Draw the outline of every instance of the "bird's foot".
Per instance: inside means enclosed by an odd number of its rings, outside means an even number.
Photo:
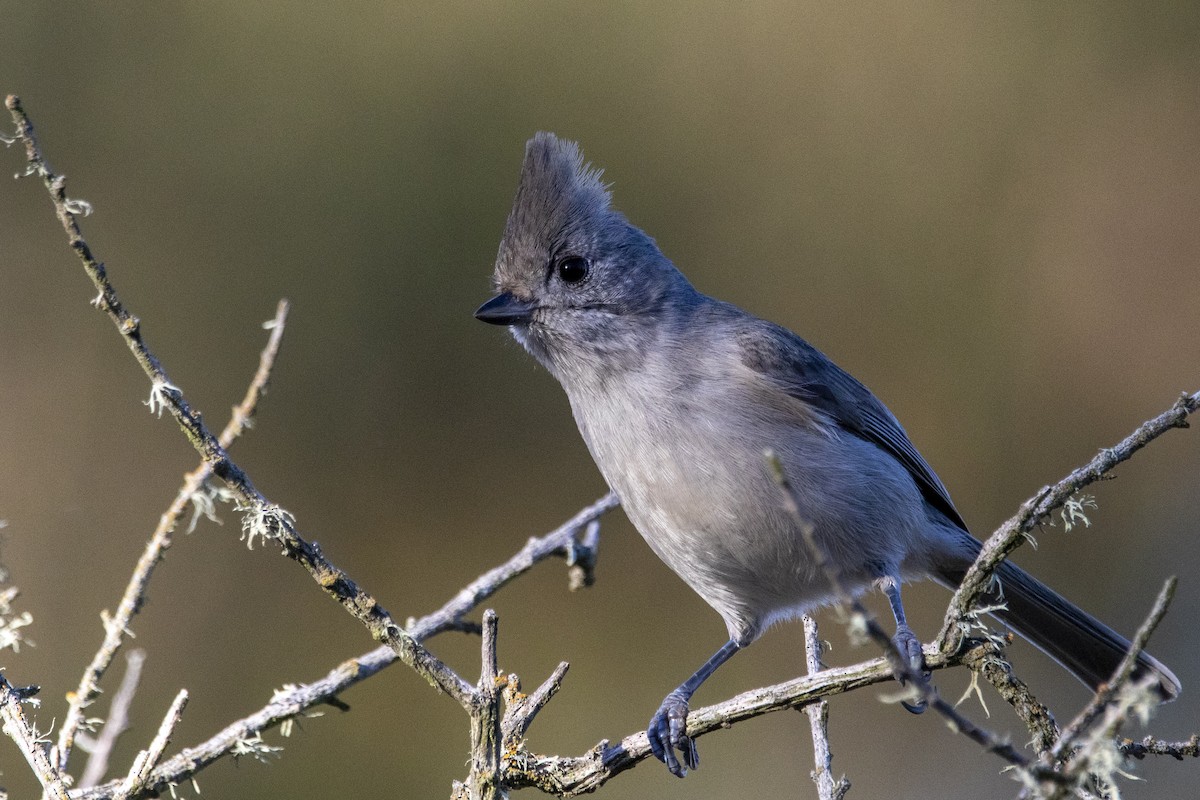
[[[647,732],[651,749],[654,756],[664,763],[672,774],[681,778],[698,767],[698,753],[694,741],[686,735],[686,720],[689,709],[688,698],[676,691],[668,694],[650,721]],[[677,749],[682,757],[682,765],[676,755]]]
[[[918,675],[923,685],[927,685],[931,674],[925,667],[921,641],[907,625],[899,625],[892,641],[897,651],[912,674]],[[923,713],[927,707],[927,701],[923,697],[915,702],[901,701],[901,705],[911,713],[918,714]],[[897,677],[902,686],[906,685],[908,676],[901,672]]]

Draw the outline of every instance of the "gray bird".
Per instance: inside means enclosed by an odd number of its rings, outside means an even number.
[[[647,727],[651,748],[676,776],[698,765],[697,748],[685,732],[689,699],[702,682],[732,655],[757,639],[771,625],[837,600],[826,573],[813,560],[795,515],[787,513],[763,452],[773,450],[791,484],[803,520],[850,590],[883,589],[897,621],[896,645],[914,664],[921,665],[920,641],[906,624],[899,588],[903,580],[929,578],[954,589],[980,550],[941,481],[918,452],[895,417],[867,388],[798,335],[697,291],[647,235],[610,207],[610,193],[575,144],[541,132],[528,142],[520,180],[494,269],[495,296],[476,311],[477,319],[503,326],[561,383],[591,455],[628,516],[654,552],[725,620],[730,638],[693,676],[667,695]],[[995,614],[1094,690],[1109,678],[1131,643],[1020,569],[1005,562],[997,573],[1006,608]],[[1160,697],[1173,700],[1181,686],[1170,670],[1144,652],[1138,656],[1138,671],[1156,674]]]

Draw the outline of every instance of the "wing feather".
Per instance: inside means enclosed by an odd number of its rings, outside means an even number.
[[[968,527],[955,507],[945,486],[912,443],[896,418],[868,388],[803,339],[785,328],[765,321],[750,318],[750,322],[738,334],[744,365],[762,374],[788,394],[812,405],[840,428],[879,447],[894,457],[911,475],[927,502],[964,530]]]

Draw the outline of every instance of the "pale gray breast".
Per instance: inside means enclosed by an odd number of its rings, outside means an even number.
[[[917,490],[902,468],[875,447],[826,424],[805,405],[758,380],[735,359],[707,350],[702,364],[679,359],[661,359],[650,374],[636,372],[602,386],[567,389],[579,427],[600,470],[621,499],[628,516],[658,556],[724,617],[734,638],[754,639],[766,621],[823,601],[829,594],[828,582],[817,571],[793,518],[783,511],[780,491],[769,474],[763,450],[778,451],[798,492],[802,512],[854,583],[863,584],[876,564],[900,560],[919,523]],[[886,497],[915,512],[907,518],[874,514]]]

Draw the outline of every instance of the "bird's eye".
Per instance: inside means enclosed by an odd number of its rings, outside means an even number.
[[[579,283],[587,277],[591,266],[585,257],[571,255],[563,258],[557,262],[556,269],[558,276],[564,283],[571,284]]]

